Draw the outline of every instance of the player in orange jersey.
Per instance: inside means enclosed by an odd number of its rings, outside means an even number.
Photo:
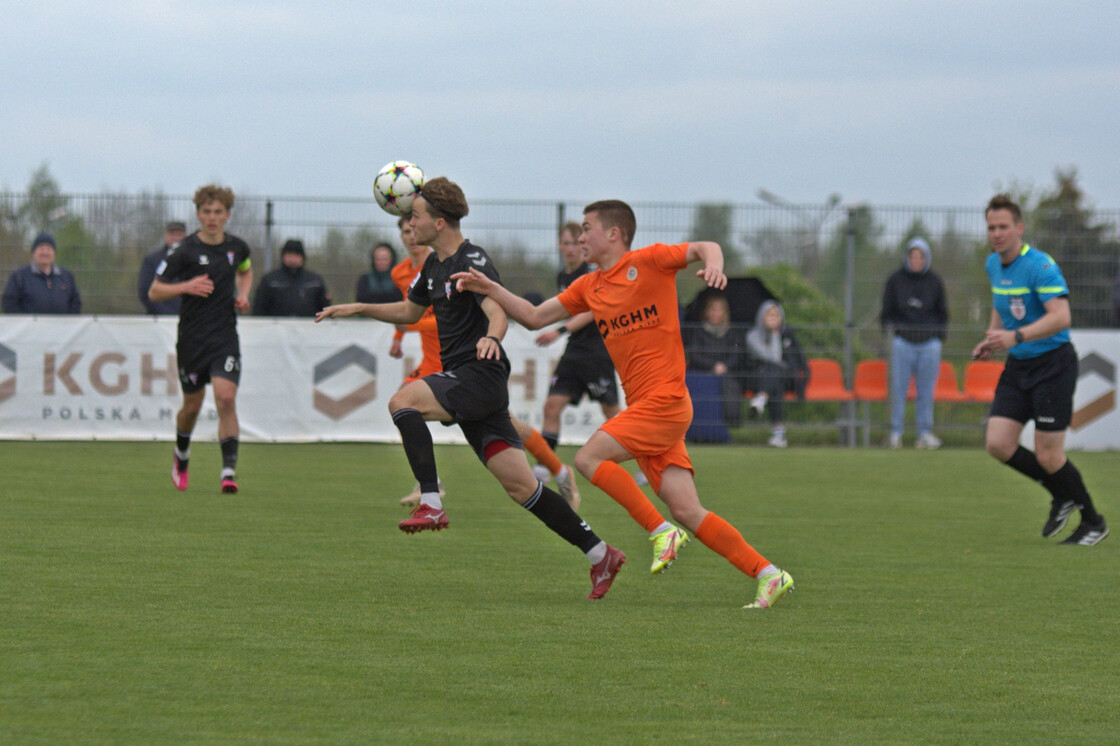
[[[619,200],[603,200],[586,206],[580,241],[587,251],[587,260],[600,268],[581,277],[560,294],[535,306],[474,270],[453,276],[461,289],[487,295],[499,303],[510,317],[532,330],[590,310],[621,379],[628,408],[605,422],[576,455],[576,467],[584,476],[626,508],[638,523],[648,527],[648,517],[638,498],[645,496],[620,462],[635,459],[657,495],[667,504],[674,519],[692,531],[697,538],[759,583],[754,601],[745,608],[767,608],[793,588],[793,577],[773,565],[755,550],[731,524],[702,506],[695,485],[692,466],[683,439],[692,417],[692,405],[685,383],[685,360],[680,328],[675,280],[677,272],[697,260],[704,266],[696,273],[712,288],[726,287],[721,246],[705,241],[674,245],[657,244],[630,251],[637,221],[630,206]]]

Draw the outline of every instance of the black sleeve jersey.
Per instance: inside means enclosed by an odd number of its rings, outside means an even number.
[[[247,244],[239,238],[226,234],[223,242],[218,245],[205,244],[195,233],[188,236],[169,252],[165,260],[157,267],[156,278],[163,282],[182,282],[204,274],[209,276],[214,285],[214,291],[208,296],[183,295],[179,315],[179,342],[205,342],[210,344],[237,340],[235,304],[237,272],[250,268],[250,250]]]
[[[444,371],[452,371],[457,367],[476,359],[478,340],[487,335],[489,321],[480,306],[486,297],[470,292],[460,292],[454,288],[453,274],[474,268],[500,284],[500,277],[493,263],[484,250],[468,242],[464,242],[452,256],[441,262],[436,252],[429,254],[422,268],[413,280],[408,293],[408,300],[423,306],[433,306],[441,347],[441,360]],[[506,352],[502,349],[502,360]]]
[[[596,324],[592,322],[570,335],[567,345],[562,357],[569,357],[578,356],[582,358],[593,356],[597,362],[605,362],[610,364],[610,358]],[[585,262],[570,273],[562,271],[557,274],[557,284],[558,290],[561,294],[580,277],[591,271],[589,264]]]

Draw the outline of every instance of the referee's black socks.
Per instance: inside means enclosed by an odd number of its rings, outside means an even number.
[[[1049,476],[1037,459],[1036,454],[1020,445],[1010,459],[1005,463],[1012,468],[1018,471],[1034,481],[1042,483]]]
[[[1042,484],[1051,494],[1054,501],[1059,502],[1072,501],[1080,508],[1083,518],[1094,523],[1099,520],[1099,515],[1096,511],[1080,473],[1068,458],[1064,466],[1052,474],[1048,474],[1038,461],[1034,453],[1020,445],[1006,464],[1029,478]]]
[[[1057,471],[1047,477],[1043,484],[1055,495],[1061,494],[1063,499],[1073,501],[1080,509],[1083,519],[1092,523],[1099,523],[1100,517],[1094,507],[1090,496],[1079,471],[1067,457],[1066,463]]]

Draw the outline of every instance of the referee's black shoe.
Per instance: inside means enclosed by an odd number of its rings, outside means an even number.
[[[1060,543],[1065,544],[1087,546],[1092,546],[1098,543],[1106,537],[1109,533],[1104,517],[1100,516],[1099,520],[1095,523],[1091,523],[1083,519],[1081,523],[1075,531]]]
[[[1069,500],[1061,502],[1053,500],[1049,516],[1042,530],[1042,536],[1045,538],[1050,538],[1054,536],[1063,529],[1067,522],[1069,516],[1076,507],[1074,502]]]

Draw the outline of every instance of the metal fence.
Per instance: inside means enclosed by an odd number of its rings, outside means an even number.
[[[783,298],[792,277],[820,295],[787,309],[790,320],[804,330],[806,354],[842,360],[849,377],[854,359],[885,354],[877,320],[885,278],[902,264],[904,243],[915,234],[928,238],[933,248],[933,266],[945,282],[951,305],[951,331],[943,354],[961,368],[990,314],[990,292],[982,264],[987,253],[983,209],[977,208],[842,205],[836,197],[821,205],[793,205],[760,191],[762,202],[745,204],[634,203],[639,226],[633,245],[701,239],[717,240],[724,247],[729,275],[762,277]],[[144,254],[158,246],[165,222],[175,219],[197,227],[190,197],[158,193],[40,194],[0,191],[0,283],[29,260],[29,239],[40,230],[52,230],[58,242],[58,264],[75,274],[86,314],[137,314],[143,310],[137,295],[137,272]],[[227,231],[246,239],[253,249],[257,279],[279,264],[278,249],[286,239],[301,238],[307,249],[307,267],[324,276],[335,302],[352,301],[358,277],[369,270],[370,248],[382,239],[401,249],[395,218],[379,210],[371,198],[333,198],[238,196]],[[556,233],[565,220],[581,220],[584,201],[476,200],[462,226],[465,235],[492,254],[506,285],[519,294],[553,295],[558,260]],[[1056,257],[1072,287],[1075,327],[1101,327],[1116,324],[1110,289],[1120,267],[1120,210],[1100,210],[1087,215],[1028,215],[1028,240]],[[684,304],[703,288],[688,272],[680,274],[679,291]]]

